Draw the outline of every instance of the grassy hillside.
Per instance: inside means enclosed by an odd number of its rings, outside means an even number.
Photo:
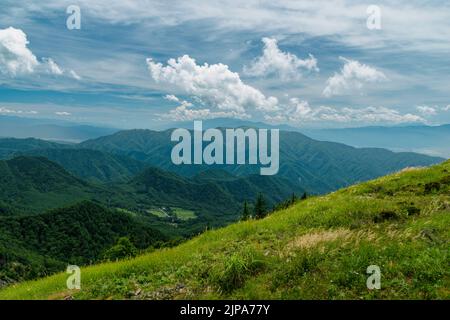
[[[262,220],[241,222],[219,230],[209,231],[175,248],[161,250],[141,256],[135,259],[82,268],[81,291],[68,291],[65,286],[67,274],[61,274],[40,280],[15,285],[0,291],[0,299],[62,299],[70,295],[77,299],[150,299],[211,298],[253,299],[264,298],[287,299],[385,299],[408,298],[443,299],[450,298],[449,242],[450,238],[450,161],[425,169],[411,169],[341,190],[328,195],[304,200],[285,210],[279,211]],[[366,287],[366,270],[369,265],[378,265],[381,269],[381,290],[370,291]]]

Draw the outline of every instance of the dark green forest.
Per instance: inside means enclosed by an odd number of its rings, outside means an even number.
[[[143,250],[151,246],[159,245],[168,239],[162,233],[126,214],[108,210],[97,204],[88,201],[84,201],[76,205],[30,216],[8,217],[0,217],[0,280],[4,283],[39,277],[63,270],[68,264],[83,265],[94,263],[99,261],[106,250],[113,246],[120,237],[127,236],[136,248]]]

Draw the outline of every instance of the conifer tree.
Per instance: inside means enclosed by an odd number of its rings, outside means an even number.
[[[266,202],[262,194],[263,193],[259,193],[256,199],[255,203],[254,212],[254,216],[256,219],[260,219],[265,217],[267,213]]]
[[[242,216],[242,220],[247,220],[251,218],[251,215],[250,210],[249,210],[247,201],[244,201]]]
[[[291,204],[295,204],[297,200],[297,198],[294,192],[292,195],[291,202]]]

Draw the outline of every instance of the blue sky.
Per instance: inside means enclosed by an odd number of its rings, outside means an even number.
[[[49,0],[42,4],[26,0],[21,2],[4,0],[0,9],[0,114],[59,119],[125,128],[156,128],[175,121],[227,117],[288,124],[299,127],[347,127],[367,125],[400,125],[423,123],[433,125],[450,123],[450,4],[446,1],[387,1],[278,1],[226,1],[179,1]],[[77,4],[81,10],[81,30],[68,30],[66,26],[66,7]],[[380,29],[367,29],[368,8],[372,3],[380,8]]]

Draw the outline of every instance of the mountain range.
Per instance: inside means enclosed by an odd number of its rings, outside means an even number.
[[[356,148],[337,143],[317,141],[297,132],[280,131],[280,169],[278,175],[290,181],[311,193],[325,193],[362,181],[371,179],[410,166],[425,166],[443,161],[443,158],[426,156],[414,153],[395,153],[381,148]],[[93,149],[118,155],[123,155],[159,168],[177,173],[184,176],[190,177],[208,169],[215,168],[227,171],[236,176],[242,176],[259,173],[259,166],[255,165],[176,165],[171,162],[171,151],[175,143],[170,140],[171,130],[162,131],[142,130],[130,130],[128,131],[121,131],[111,135],[83,142],[78,146],[87,149]]]
[[[320,129],[297,127],[284,124],[276,125],[246,120],[227,118],[217,118],[203,121],[203,129],[223,127],[228,128],[251,127],[255,128],[276,129],[293,132],[300,132],[311,138],[318,140],[336,142],[360,148],[368,147],[375,148],[382,148],[397,152],[414,152],[446,158],[450,158],[450,150],[448,146],[450,142],[450,125],[426,125],[422,124],[395,126],[374,126],[350,128]],[[73,122],[55,119],[42,119],[0,115],[0,137],[21,138],[35,138],[66,143],[78,143],[90,139],[94,139],[121,131],[120,129],[104,127],[90,124],[81,124]],[[162,131],[174,128],[182,128],[193,129],[193,121],[182,121],[159,125],[153,130]]]
[[[318,141],[294,131],[280,131],[280,171],[276,176],[260,176],[258,165],[222,165],[218,166],[196,165],[176,166],[171,161],[170,155],[174,142],[169,141],[172,130],[159,131],[145,130],[126,130],[77,143],[61,143],[33,138],[0,138],[0,244],[0,286],[14,282],[44,276],[63,269],[66,263],[86,264],[99,261],[120,237],[128,237],[137,250],[174,243],[211,229],[218,228],[235,222],[241,218],[244,201],[252,211],[256,198],[263,194],[267,210],[283,208],[301,195],[322,194],[409,167],[426,166],[444,161],[443,159],[415,153],[398,153],[378,148],[357,148],[338,143]]]
[[[304,134],[311,138],[318,140],[342,143],[350,146],[362,148],[366,147],[387,149],[398,152],[414,152],[446,158],[450,158],[450,128],[450,124],[438,125],[413,124],[397,126],[374,126],[347,128],[321,128],[317,129],[311,128],[296,127],[284,124],[277,125],[273,125],[262,122],[227,118],[218,118],[203,121],[203,129],[221,127],[233,128],[244,127],[252,127],[270,129],[279,129],[284,131],[299,132]],[[193,122],[177,122],[170,127],[193,129]]]

